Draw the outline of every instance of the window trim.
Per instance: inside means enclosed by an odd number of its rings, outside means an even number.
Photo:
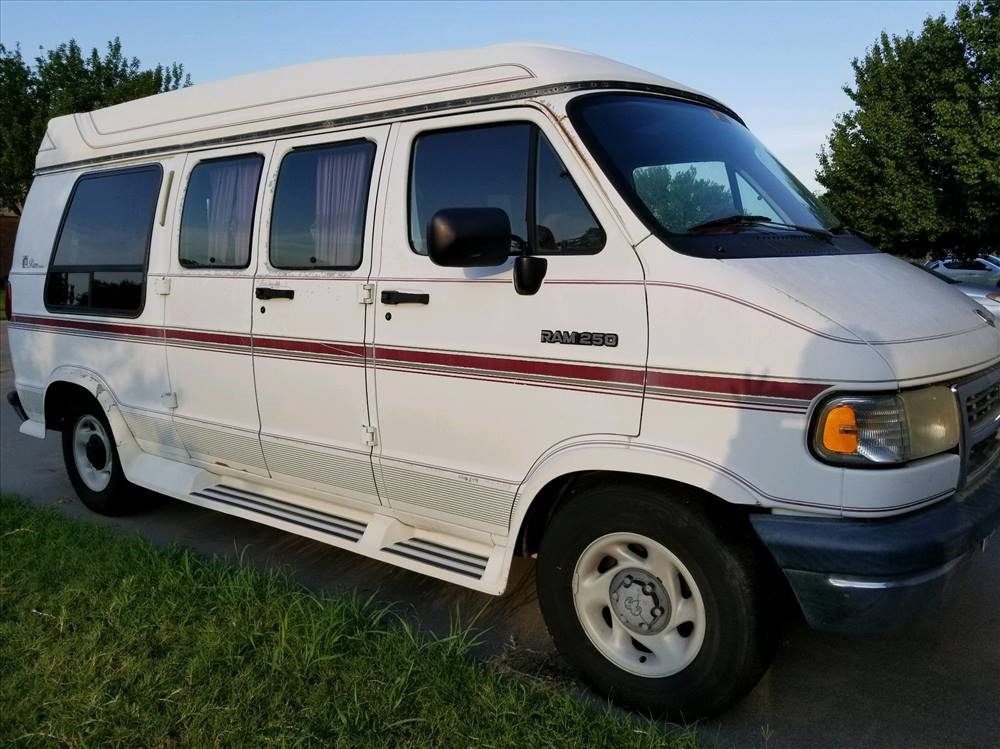
[[[294,147],[282,154],[275,177],[274,193],[271,201],[268,225],[267,252],[266,263],[271,269],[295,272],[330,271],[354,271],[359,269],[364,263],[366,241],[368,237],[368,216],[371,203],[371,191],[377,184],[377,161],[379,154],[378,143],[369,137],[360,137],[351,139],[312,144]],[[368,144],[373,148],[368,185],[365,194],[361,240],[361,251],[357,263],[353,265],[331,266],[324,265],[296,266],[288,266],[276,265],[272,260],[273,241],[275,210],[282,173],[287,157],[297,153],[355,145]]]
[[[528,118],[518,119],[509,119],[425,129],[415,133],[410,141],[406,190],[406,228],[407,240],[412,253],[420,257],[429,259],[429,253],[418,251],[413,243],[412,227],[413,213],[413,190],[415,170],[416,143],[425,135],[465,131],[512,125],[527,125],[529,130],[526,196],[526,241],[529,247],[528,254],[546,257],[576,257],[597,255],[607,247],[607,232],[580,188],[577,180],[567,168],[577,195],[604,234],[604,242],[597,250],[585,252],[547,252],[529,248],[537,247],[538,166],[539,136],[545,137],[551,150],[565,166],[565,161],[559,154],[552,140],[536,122]],[[512,250],[508,257],[517,257],[521,251]]]
[[[266,158],[264,154],[256,150],[244,153],[202,159],[193,164],[188,171],[180,207],[180,217],[177,242],[178,250],[177,257],[180,267],[184,270],[202,270],[206,269],[231,270],[244,270],[250,267],[253,258],[254,232],[257,225],[256,216],[260,202],[260,188],[264,173]],[[197,168],[204,164],[210,164],[239,159],[245,159],[249,157],[257,157],[259,161],[259,169],[254,194],[254,203],[250,218],[250,238],[246,263],[241,265],[196,264],[194,265],[186,264],[181,255],[182,249],[183,229],[186,204],[189,193],[191,180]]]
[[[144,312],[146,297],[147,280],[152,237],[156,220],[156,210],[160,200],[163,187],[163,166],[159,161],[146,164],[110,169],[85,172],[77,177],[64,206],[50,255],[43,292],[43,303],[47,311],[56,313],[80,315],[118,317],[132,319],[140,317]],[[134,265],[106,264],[56,266],[55,261],[56,255],[70,210],[77,191],[81,183],[88,179],[101,178],[123,174],[137,173],[145,171],[155,171],[158,177],[156,191],[156,198],[146,234],[144,256],[142,266]],[[47,297],[52,276],[56,273],[78,273],[89,272],[93,282],[93,273],[101,271],[114,272],[141,272],[142,276],[140,304],[135,312],[100,308],[67,305],[50,305]]]

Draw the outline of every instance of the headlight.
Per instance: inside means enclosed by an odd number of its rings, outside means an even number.
[[[816,453],[827,462],[849,465],[887,465],[903,463],[947,451],[958,445],[960,430],[959,415],[956,400],[951,390],[943,386],[933,386],[890,395],[860,395],[836,397],[826,402],[817,414],[812,431],[812,444]]]

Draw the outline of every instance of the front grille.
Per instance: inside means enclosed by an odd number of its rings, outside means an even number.
[[[983,473],[989,470],[1000,457],[1000,433],[996,433],[993,439],[984,440],[970,449],[967,462],[967,473],[969,482],[973,482]]]
[[[991,386],[980,392],[968,396],[965,401],[966,414],[970,428],[974,429],[980,424],[996,419],[1000,414],[1000,382],[996,382]]]
[[[963,408],[961,445],[962,465],[959,487],[972,483],[990,471],[1000,460],[1000,383],[1000,364],[951,386]]]

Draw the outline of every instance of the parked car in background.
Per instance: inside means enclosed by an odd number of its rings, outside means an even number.
[[[990,288],[973,284],[956,283],[955,288],[961,291],[988,310],[997,317],[1000,318],[1000,292]]]
[[[979,257],[974,259],[964,260],[952,258],[931,261],[924,266],[956,280],[990,286],[1000,286],[1000,259],[988,257]]]
[[[982,285],[961,282],[942,273],[924,266],[917,266],[961,292],[971,298],[996,316],[1000,318],[1000,292],[996,288]]]

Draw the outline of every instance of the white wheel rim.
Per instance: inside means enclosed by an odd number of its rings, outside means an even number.
[[[73,456],[77,471],[85,485],[94,492],[103,492],[111,482],[113,463],[113,453],[107,433],[100,421],[92,415],[84,415],[78,419],[74,428],[73,439]]]
[[[681,672],[695,659],[704,641],[706,621],[704,602],[694,578],[679,558],[662,545],[640,534],[619,532],[602,536],[588,546],[577,561],[573,577],[573,598],[577,616],[590,641],[608,660],[629,673],[650,678],[661,678]]]

